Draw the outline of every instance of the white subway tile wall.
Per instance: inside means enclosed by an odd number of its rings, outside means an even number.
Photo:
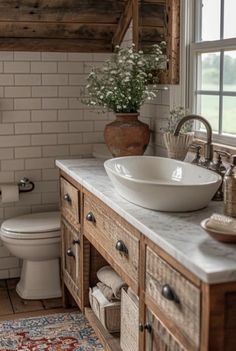
[[[0,52],[0,183],[18,182],[24,176],[35,182],[35,190],[31,193],[20,195],[20,201],[16,203],[0,204],[0,221],[10,217],[37,211],[53,210],[58,208],[58,171],[55,167],[55,159],[60,158],[83,157],[92,156],[92,143],[103,142],[103,128],[97,128],[97,119],[105,126],[110,115],[93,112],[79,100],[82,87],[86,84],[86,77],[92,65],[100,65],[109,55],[100,54],[33,52]],[[10,255],[0,241],[0,279],[5,278],[19,276],[20,272],[20,263],[18,259]]]
[[[34,192],[20,195],[20,201],[16,203],[0,204],[0,221],[15,216],[32,212],[54,210],[58,208],[58,171],[55,166],[55,159],[61,158],[91,157],[93,144],[103,142],[103,129],[107,122],[112,118],[112,114],[93,111],[82,103],[80,99],[80,91],[85,84],[87,75],[93,65],[97,66],[102,64],[110,54],[30,52],[0,52],[0,183],[18,182],[22,177],[27,177],[34,181],[36,186]],[[151,103],[144,105],[141,111],[142,120],[148,123],[153,131],[151,146],[154,152],[164,154],[159,128],[164,125],[166,116],[169,110],[168,101],[168,92],[160,91],[157,99]],[[0,242],[0,279],[20,276],[20,263],[18,259],[10,255]],[[131,42],[129,37],[125,40],[127,45]]]

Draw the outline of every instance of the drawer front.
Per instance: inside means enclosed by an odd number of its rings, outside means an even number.
[[[147,247],[146,254],[146,281],[145,285],[146,296],[151,298],[153,301],[166,317],[172,321],[190,344],[197,348],[199,347],[200,339],[200,290],[191,283],[184,277],[158,256],[154,251]]]
[[[63,217],[62,220],[61,226],[62,240],[62,259],[63,279],[71,293],[79,297],[81,288],[80,269],[80,233],[73,228]]]
[[[79,223],[80,223],[80,191],[71,184],[68,181],[61,177],[60,183],[61,185],[61,209],[62,213],[68,220],[74,224]]]
[[[147,323],[151,328],[151,332],[146,331],[146,344],[145,351],[187,351],[170,333],[158,318],[153,314],[151,312],[147,310]]]
[[[95,197],[85,194],[84,199],[84,233],[97,249],[116,270],[118,265],[118,272],[127,283],[130,284],[129,277],[133,283],[132,286],[137,291],[138,281],[139,251],[139,238],[131,226],[124,222],[123,219],[116,214]]]

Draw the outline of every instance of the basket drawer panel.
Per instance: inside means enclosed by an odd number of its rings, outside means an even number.
[[[200,290],[196,287],[164,261],[151,249],[147,246],[146,257],[146,284],[145,288],[146,292],[146,296],[150,297],[153,301],[164,314],[166,318],[172,320],[176,325],[176,326],[190,343],[196,347],[198,347],[200,342]]]
[[[122,289],[121,306],[121,318],[122,324],[121,322],[120,344],[123,351],[137,351],[139,346],[139,311],[138,307],[124,289]]]

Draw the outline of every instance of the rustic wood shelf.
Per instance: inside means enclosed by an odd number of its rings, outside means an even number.
[[[122,351],[122,350],[119,343],[119,338],[110,334],[103,326],[99,319],[98,319],[94,313],[91,308],[85,308],[85,316],[99,338],[100,341],[104,347],[106,351]]]

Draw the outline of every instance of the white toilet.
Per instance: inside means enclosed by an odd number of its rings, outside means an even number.
[[[43,299],[61,297],[60,274],[59,266],[60,246],[60,212],[45,212],[25,215],[9,219],[3,222],[1,228],[1,239],[12,255],[21,258],[23,262],[21,277],[16,289],[19,295],[25,299]]]

